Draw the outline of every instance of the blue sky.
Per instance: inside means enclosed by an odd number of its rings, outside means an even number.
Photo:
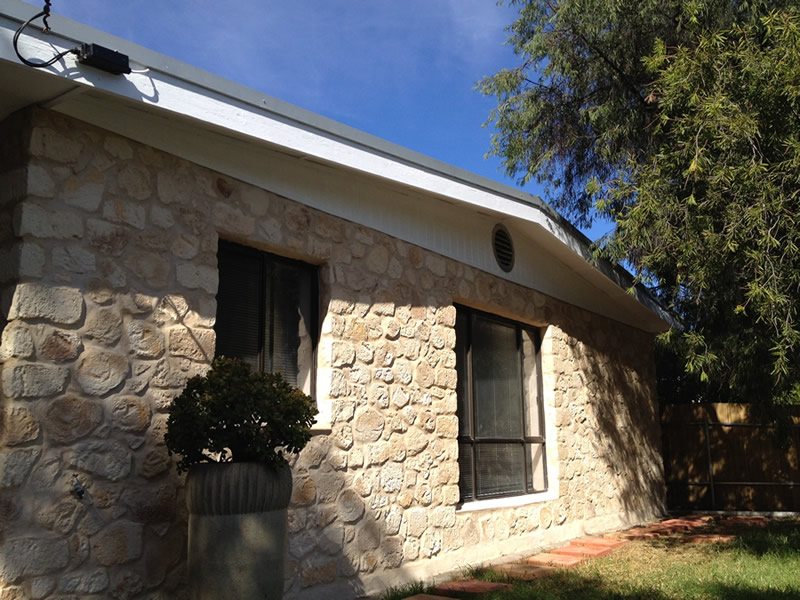
[[[482,127],[494,102],[474,90],[477,80],[518,63],[511,49],[505,45],[507,27],[515,18],[514,7],[496,5],[494,0],[115,0],[52,0],[52,12],[86,24],[408,148],[503,183],[515,185],[502,171],[499,160],[483,158],[490,146],[491,129]],[[534,195],[543,193],[535,184],[523,188]],[[603,233],[602,229],[588,233],[590,237]]]

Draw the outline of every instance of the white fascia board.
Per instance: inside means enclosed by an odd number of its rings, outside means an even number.
[[[581,261],[590,260],[588,240],[539,198],[459,169],[254,91],[188,65],[54,14],[49,18],[52,31],[48,34],[37,33],[37,27],[29,27],[20,41],[26,57],[32,60],[44,60],[81,42],[95,42],[127,54],[135,71],[128,75],[112,75],[79,64],[73,55],[67,54],[62,62],[41,71],[71,81],[78,87],[95,88],[109,94],[190,119],[200,126],[221,130],[231,135],[282,149],[288,152],[373,176],[484,211],[521,220],[534,225],[558,244],[546,244],[563,257],[566,250]],[[39,10],[19,0],[8,0],[0,15],[0,58],[13,63],[19,62],[11,44],[14,30]],[[610,282],[597,280],[608,276],[617,286],[627,279],[620,269],[605,266],[600,270],[585,264],[584,276],[603,287]],[[667,314],[646,294],[636,290],[636,299],[667,324]]]

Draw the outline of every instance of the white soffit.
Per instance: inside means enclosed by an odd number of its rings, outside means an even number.
[[[179,120],[195,131],[197,136],[220,134],[248,144],[264,145],[303,159],[353,171],[461,205],[466,210],[492,215],[499,220],[518,222],[517,229],[536,238],[535,244],[585,282],[586,290],[576,295],[574,281],[567,298],[557,286],[545,285],[543,291],[561,299],[649,331],[662,331],[668,327],[669,316],[645,293],[628,294],[624,289],[630,278],[621,270],[605,265],[589,265],[588,240],[539,199],[379,139],[109,35],[55,15],[50,17],[51,33],[46,35],[29,26],[20,42],[27,57],[41,61],[82,41],[98,43],[128,54],[135,72],[117,77],[77,63],[71,54],[49,69],[20,68],[10,40],[19,24],[39,10],[18,0],[8,0],[0,11],[0,81],[3,90],[15,90],[0,101],[0,118],[26,104],[41,104],[224,172],[191,150],[200,146],[186,139],[181,149],[179,138],[169,140],[171,133],[180,129]],[[175,128],[151,125],[162,120],[158,115],[174,121]],[[246,172],[226,173],[258,185]],[[497,270],[496,274],[536,288],[534,283],[505,275]]]

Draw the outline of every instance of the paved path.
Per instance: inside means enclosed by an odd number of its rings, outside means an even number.
[[[698,532],[684,537],[683,541],[687,543],[721,543],[733,541],[736,535],[722,535],[712,530],[719,527],[765,526],[769,521],[764,517],[730,517],[718,519],[707,515],[694,515],[689,517],[668,519],[645,526],[603,536],[589,536],[573,540],[567,545],[514,562],[506,563],[490,567],[492,571],[504,575],[510,580],[531,581],[548,575],[558,568],[572,568],[594,558],[605,556],[634,540],[654,539],[677,533]],[[512,587],[510,583],[499,583],[468,579],[460,579],[438,584],[434,589],[434,594],[417,594],[404,600],[447,600],[451,598],[478,598],[484,594]]]

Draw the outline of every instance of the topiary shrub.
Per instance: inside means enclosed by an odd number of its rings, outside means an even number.
[[[317,412],[310,397],[287,383],[279,373],[261,373],[253,371],[248,364],[238,359],[220,357],[215,359],[206,375],[191,378],[180,395],[170,403],[165,442],[169,453],[181,456],[177,466],[179,473],[188,470],[191,465],[203,462],[260,462],[276,467],[286,463],[284,452],[299,452],[311,438],[310,428]]]

